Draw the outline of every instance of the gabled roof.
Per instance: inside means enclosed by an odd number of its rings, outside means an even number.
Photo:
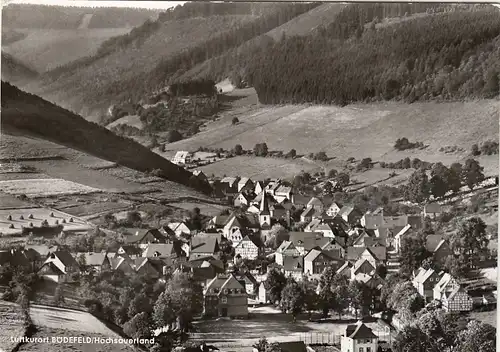
[[[102,266],[105,262],[107,260],[107,256],[106,253],[105,253],[104,253],[82,252],[84,253],[78,253],[76,257],[77,258],[79,258],[82,254],[85,258],[85,264],[89,266]]]
[[[276,251],[278,253],[280,253],[287,250],[292,250],[296,249],[295,245],[290,241],[285,241],[287,240],[283,241]]]
[[[323,207],[323,204],[321,200],[316,197],[312,197],[306,205],[307,207],[312,206],[318,206]]]
[[[190,233],[191,231],[187,224],[184,222],[172,222],[167,225],[167,226],[169,229],[175,232],[180,231],[186,231],[186,233]],[[173,234],[175,233],[170,233]]]
[[[241,247],[244,243],[245,242],[250,242],[254,244],[257,248],[261,248],[262,246],[261,242],[254,236],[249,237],[251,236],[246,235],[238,244],[235,248]]]
[[[207,285],[204,292],[208,293],[215,294],[219,295],[222,291],[223,289],[228,287],[229,286],[240,286],[237,288],[243,289],[244,291],[245,288],[239,280],[231,273],[229,274],[222,274],[218,275],[211,280]],[[220,291],[216,293],[211,292],[212,289],[217,289]]]
[[[44,274],[45,275],[64,275],[64,272],[59,269],[56,265],[51,262],[50,262],[42,265],[42,267],[38,270],[41,271],[42,269],[46,270]],[[49,269],[44,269],[47,268]]]
[[[242,226],[239,221],[235,214],[234,213],[230,215],[224,227],[240,227]]]
[[[368,328],[364,323],[360,322],[356,323],[358,324],[349,325],[347,326],[346,331],[346,336],[353,339],[377,339],[378,337],[373,333],[372,329]]]
[[[308,261],[312,262],[316,259],[321,255],[323,255],[326,259],[333,260],[340,260],[339,256],[336,256],[333,251],[325,251],[318,249],[311,249],[304,258],[304,261]]]
[[[224,227],[228,221],[230,216],[228,215],[218,215],[213,218],[212,218],[211,222],[217,227]]]
[[[156,244],[148,244],[148,245],[144,251],[142,256],[145,257],[169,257],[173,255],[175,255],[174,256],[178,254],[175,247],[176,246],[172,243],[158,244],[154,243]]]
[[[365,250],[369,251],[371,255],[375,257],[375,259],[383,261],[386,260],[386,247],[381,246],[369,247],[353,247],[351,246],[347,248],[347,259],[350,260],[355,260],[359,259],[362,254]]]
[[[371,263],[366,259],[360,258],[354,263],[353,270],[353,271],[356,275],[356,271],[365,263],[369,264],[372,269],[372,270],[376,270],[375,269]]]
[[[275,194],[289,194],[292,190],[292,188],[290,187],[285,186],[281,185],[276,189]]]
[[[454,298],[459,292],[468,294],[467,293],[462,286],[459,286],[453,290],[448,296],[447,294],[447,299],[450,300]],[[445,295],[446,297],[446,292]]]
[[[261,199],[259,210],[260,211],[260,215],[270,215],[269,206],[269,198],[267,194],[264,194]]]
[[[283,259],[283,266],[285,271],[293,271],[302,272],[303,270],[303,257],[301,256],[285,256]]]
[[[74,267],[78,266],[78,264],[73,256],[67,251],[58,251],[53,253],[50,255],[56,257],[67,267],[76,266]]]
[[[226,177],[224,178],[219,182],[224,183],[230,184],[228,185],[231,187],[233,187],[234,184],[238,182],[238,178],[232,177]]]
[[[135,233],[126,237],[126,242],[129,243],[138,243],[142,241],[149,234],[151,234],[157,241],[162,242],[164,243],[166,240],[165,236],[161,234],[159,230],[157,229],[135,229]]]
[[[189,253],[209,253],[213,254],[217,252],[218,252],[218,242],[216,238],[205,236],[194,236],[191,240],[191,252]]]
[[[310,206],[309,206],[302,212],[301,217],[309,217],[313,216],[316,212],[316,209]]]
[[[353,265],[350,262],[346,261],[336,272],[336,274],[339,274],[348,269],[351,269]]]
[[[356,212],[360,213],[355,206],[343,206],[340,210],[338,214],[338,215],[343,216],[347,216],[354,212]]]
[[[241,178],[238,182],[238,185],[245,186],[248,182],[252,183],[252,180],[251,179],[247,177],[245,177]]]
[[[58,247],[56,246],[50,246],[42,244],[43,245],[29,245],[29,244],[24,246],[25,249],[30,249],[35,251],[41,255],[39,256],[45,257],[50,253],[57,251]]]
[[[307,350],[305,343],[302,341],[293,341],[291,342],[282,342],[278,343],[280,351],[283,352],[306,352]]]
[[[443,236],[441,235],[428,235],[426,239],[426,247],[429,252],[433,253],[435,252],[444,244],[445,240]]]
[[[397,232],[396,233],[395,237],[399,238],[399,237],[403,236],[409,232],[411,228],[411,225],[407,224],[401,229]],[[399,227],[398,228],[399,230]]]

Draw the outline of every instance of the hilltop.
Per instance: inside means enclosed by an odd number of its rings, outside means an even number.
[[[77,151],[83,152],[95,157],[141,172],[151,172],[157,169],[166,180],[185,185],[197,186],[199,190],[205,190],[204,185],[193,184],[190,178],[192,174],[184,169],[172,163],[139,144],[127,138],[117,136],[103,127],[87,121],[81,117],[59,107],[36,96],[24,92],[6,82],[2,82],[2,133],[10,134],[39,139],[58,144]],[[21,150],[16,147],[10,152],[21,153]],[[33,148],[33,152],[40,152],[39,148]],[[15,153],[14,158],[20,158]]]

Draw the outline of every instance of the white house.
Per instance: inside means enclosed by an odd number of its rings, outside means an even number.
[[[290,187],[283,186],[279,186],[276,190],[274,194],[274,197],[279,204],[285,200],[291,200],[292,194],[292,188]]]
[[[365,324],[360,321],[356,322],[358,323],[352,325],[348,325],[346,329],[345,335],[341,337],[341,352],[377,352],[378,346],[378,337],[373,333],[372,329],[368,328]]]
[[[445,293],[450,293],[460,286],[457,280],[452,276],[448,273],[445,273],[441,278],[438,283],[434,286],[433,291],[433,299],[441,301],[442,298]]]
[[[452,292],[448,293],[444,293],[441,300],[443,309],[450,312],[467,312],[472,310],[473,306],[473,300],[470,296],[462,287],[457,287]]]
[[[326,214],[331,217],[335,217],[340,211],[341,209],[339,205],[337,203],[333,202],[326,210]]]
[[[191,160],[191,153],[187,151],[177,151],[173,159],[172,158],[172,163],[173,163],[177,165],[184,165],[190,162]]]
[[[401,249],[402,239],[403,238],[412,232],[409,230],[411,229],[411,225],[407,224],[409,225],[407,225],[395,235],[394,240],[394,245],[396,252],[398,252],[399,253]]]
[[[246,235],[235,247],[235,257],[239,256],[244,259],[248,259],[252,260],[257,258],[261,251],[261,247],[258,242],[258,241]]]

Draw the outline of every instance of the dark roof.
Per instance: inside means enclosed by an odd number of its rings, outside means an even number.
[[[73,256],[67,251],[58,251],[51,254],[52,255],[56,256],[66,267],[77,266],[78,266],[78,264]]]
[[[303,270],[303,257],[301,256],[284,256],[283,259],[283,266],[286,271],[298,271],[302,272]]]
[[[207,253],[214,254],[214,253],[218,252],[219,248],[217,238],[209,236],[194,236],[191,240],[191,252],[189,253]]]
[[[352,325],[348,325],[346,329],[346,336],[347,336],[353,339],[366,339],[377,338],[377,336],[373,333],[372,329],[368,328],[364,323],[359,323]]]
[[[161,233],[158,229],[136,229],[136,230],[135,234],[130,235],[125,238],[127,243],[136,243],[140,242],[149,234],[151,234],[157,241],[161,243],[165,243],[167,238],[163,235]]]
[[[229,215],[218,215],[213,218],[212,221],[213,222],[215,226],[219,227],[223,227],[227,222],[229,219]]]
[[[307,350],[305,343],[302,341],[294,341],[292,342],[281,342],[279,343],[279,347],[282,352],[306,352]]]
[[[289,232],[289,240],[296,246],[303,246],[305,250],[309,250],[321,244],[323,238],[323,233],[319,232]]]
[[[376,259],[383,261],[386,259],[386,247],[381,246],[369,247],[352,247],[352,246],[347,248],[347,259],[350,260],[355,260],[359,259],[359,258],[366,248],[367,249],[374,255]]]
[[[426,239],[426,247],[428,251],[432,253],[436,250],[438,246],[444,238],[442,235],[428,235]]]
[[[64,272],[63,272],[55,265],[51,262],[43,264],[39,271],[45,268],[46,267],[48,267],[48,270],[43,274],[48,275],[64,275]]]

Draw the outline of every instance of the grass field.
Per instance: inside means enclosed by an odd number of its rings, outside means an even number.
[[[242,176],[249,177],[253,179],[262,180],[266,178],[285,178],[293,176],[301,172],[302,170],[307,171],[318,169],[318,165],[299,159],[290,160],[290,159],[269,158],[245,156],[239,156],[231,158],[198,168],[208,175],[214,174],[217,176]]]
[[[102,43],[108,39],[115,36],[122,35],[129,32],[132,28],[103,28],[97,29],[16,29],[16,31],[26,34],[26,37],[9,45],[1,47],[5,51],[29,66],[41,73],[76,60],[84,57],[93,55]]]
[[[498,139],[498,114],[500,103],[490,100],[480,102],[454,103],[422,103],[406,104],[392,103],[360,104],[350,105],[342,108],[331,106],[286,106],[243,108],[231,112],[217,121],[207,125],[207,129],[191,138],[167,145],[169,150],[195,150],[199,147],[206,147],[232,149],[237,144],[241,144],[244,149],[253,149],[256,143],[266,142],[270,150],[281,150],[285,153],[294,148],[298,154],[307,154],[311,152],[325,151],[328,156],[341,160],[351,157],[358,159],[369,157],[376,161],[397,161],[407,156],[427,161],[443,161],[446,165],[466,158],[472,144]],[[395,140],[404,136],[413,141],[419,141],[429,146],[423,150],[404,152],[398,152],[393,147]],[[498,156],[478,158],[490,171],[498,168]],[[442,147],[455,145],[463,148],[466,152],[454,154],[446,154],[438,151]],[[240,124],[233,126],[231,120],[233,116],[238,116]],[[224,168],[224,173],[230,173]]]
[[[207,204],[195,203],[185,202],[182,202],[178,203],[169,203],[169,207],[170,206],[190,211],[196,207],[200,208],[200,213],[203,215],[211,216],[215,216],[219,214],[223,210],[228,207],[219,205]]]
[[[0,181],[0,187],[5,193],[17,195],[23,194],[29,197],[42,197],[55,195],[76,194],[82,194],[98,192],[101,190],[62,179],[53,179],[33,179],[11,180],[6,180]]]
[[[12,351],[16,344],[15,342],[11,341],[11,337],[20,337],[24,336],[25,329],[23,323],[21,311],[19,306],[13,303],[0,300],[0,351]]]
[[[106,212],[111,212],[127,208],[131,205],[126,204],[114,202],[98,202],[94,203],[75,206],[64,208],[59,208],[69,214],[76,216],[89,216],[95,214]]]
[[[494,311],[476,312],[472,312],[469,314],[470,318],[473,318],[484,323],[490,324],[491,325],[495,327],[497,326],[497,310],[492,310]]]

